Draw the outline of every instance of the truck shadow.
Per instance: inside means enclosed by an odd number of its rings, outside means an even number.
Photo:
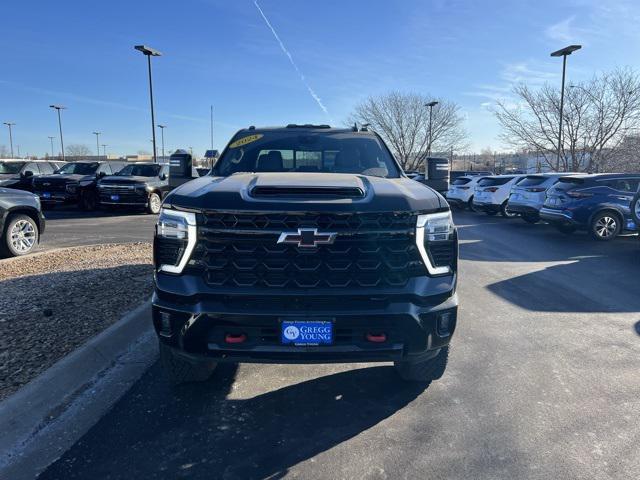
[[[421,394],[427,385],[403,383],[392,368],[377,366],[346,371],[295,384],[246,399],[228,398],[238,367],[228,364],[220,365],[211,380],[203,384],[191,384],[172,391],[163,379],[161,370],[156,363],[130,392],[76,445],[42,475],[41,479],[66,478],[168,478],[186,477],[196,479],[227,478],[282,478],[292,466],[318,455],[372,427],[395,413]],[[332,476],[331,470],[328,466],[327,475]]]

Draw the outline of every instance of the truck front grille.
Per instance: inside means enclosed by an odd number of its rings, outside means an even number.
[[[391,212],[382,214],[277,215],[273,214],[244,214],[240,215],[214,214],[200,215],[198,244],[192,256],[192,268],[200,268],[206,282],[212,286],[293,289],[326,288],[377,288],[402,287],[413,277],[426,274],[415,243],[416,216],[409,214],[395,214]],[[278,244],[277,240],[283,231],[295,231],[301,227],[316,228],[322,232],[337,232],[335,243],[311,248],[288,244]]]

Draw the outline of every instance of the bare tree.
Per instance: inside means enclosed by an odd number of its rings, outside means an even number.
[[[92,150],[87,146],[83,144],[71,144],[66,147],[66,155],[72,157],[84,157],[92,155]]]
[[[547,84],[535,92],[523,84],[513,87],[516,102],[506,100],[498,101],[494,113],[503,129],[502,140],[517,149],[533,152],[542,157],[544,163],[550,168],[557,171],[602,171],[607,169],[608,157],[619,148],[630,128],[637,126],[640,119],[640,80],[635,72],[630,69],[620,69],[595,76],[588,82],[569,86],[565,92],[565,103],[563,113],[563,130],[559,162],[557,158],[560,94],[557,88]]]
[[[433,100],[433,97],[412,93],[391,92],[380,96],[372,96],[356,106],[354,111],[349,118],[349,123],[369,124],[373,130],[380,134],[405,170],[416,170],[422,163],[428,152],[449,152],[452,148],[458,151],[466,147],[465,141],[467,134],[463,127],[463,119],[458,105],[453,102],[441,99],[436,99],[439,103],[433,107],[432,120],[432,145],[429,144],[429,108],[424,105]]]

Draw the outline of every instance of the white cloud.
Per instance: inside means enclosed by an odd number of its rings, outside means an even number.
[[[573,25],[576,17],[573,15],[546,28],[545,33],[546,37],[554,41],[562,43],[571,43],[577,40],[578,34]]]

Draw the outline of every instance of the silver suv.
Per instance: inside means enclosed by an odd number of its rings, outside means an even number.
[[[571,174],[565,173],[543,173],[528,175],[512,187],[508,202],[508,211],[519,214],[522,219],[529,223],[537,223],[540,219],[539,211],[542,207],[544,203],[547,189],[557,182],[559,178]]]

